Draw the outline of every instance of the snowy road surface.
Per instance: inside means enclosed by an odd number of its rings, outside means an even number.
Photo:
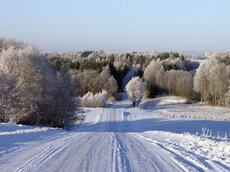
[[[103,171],[107,172],[112,171],[136,171],[140,172],[151,171],[169,172],[188,171],[230,171],[230,144],[227,138],[204,138],[193,135],[195,131],[194,128],[201,129],[201,127],[211,127],[216,130],[230,132],[230,124],[226,122],[200,121],[190,120],[180,120],[161,118],[157,117],[157,113],[165,112],[165,110],[158,109],[150,115],[143,110],[131,108],[128,102],[118,102],[107,108],[86,108],[86,121],[79,127],[70,132],[67,132],[56,129],[46,131],[42,128],[35,129],[25,128],[25,133],[17,132],[17,127],[15,130],[7,132],[0,131],[0,171],[5,172],[44,171],[48,172],[59,171],[77,171],[81,172],[86,171]],[[6,124],[2,125],[7,128]]]

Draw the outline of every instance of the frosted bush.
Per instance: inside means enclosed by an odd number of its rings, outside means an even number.
[[[81,100],[81,105],[84,107],[103,107],[105,106],[107,101],[108,101],[108,92],[106,90],[102,90],[104,91],[95,94],[95,95],[91,92],[89,92],[82,97]]]

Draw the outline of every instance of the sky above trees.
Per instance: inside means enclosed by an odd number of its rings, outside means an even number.
[[[9,0],[0,2],[0,37],[16,38],[18,40],[23,40],[29,42],[35,43],[45,51],[74,51],[103,49],[107,51],[122,51],[145,50],[150,51],[154,50],[161,51],[181,51],[192,52],[217,51],[228,51],[230,48],[230,25],[229,20],[230,16],[230,12],[229,8],[230,4],[230,0],[195,0],[191,1],[177,0],[124,0],[97,0],[93,1],[87,0],[83,1],[67,0],[69,1],[57,0],[39,0],[35,1],[27,0]]]

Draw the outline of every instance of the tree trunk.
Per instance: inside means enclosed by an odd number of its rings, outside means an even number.
[[[137,106],[136,105],[136,101],[133,101],[133,107]]]
[[[67,113],[65,113],[65,116],[63,124],[63,130],[66,126],[67,118]]]

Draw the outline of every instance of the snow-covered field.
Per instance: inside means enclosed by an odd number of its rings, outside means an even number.
[[[11,124],[0,124],[0,171],[6,172],[11,171],[103,171],[165,171],[230,171],[230,121],[230,114],[229,109],[216,107],[202,106],[199,104],[185,104],[183,99],[172,97],[160,97],[153,100],[149,100],[142,103],[139,108],[133,108],[128,100],[117,102],[106,108],[85,108],[85,113],[86,117],[84,123],[74,127],[72,131],[66,131],[59,129],[22,126]]]
[[[153,111],[157,113],[154,113],[161,117],[177,118],[196,119],[210,120],[221,121],[229,121],[230,123],[230,110],[229,108],[219,107],[215,107],[204,105],[200,103],[189,104],[185,104],[185,100],[184,99],[172,96],[168,97],[160,97],[153,100],[147,100],[142,103],[141,103],[140,107],[148,112],[148,110],[151,114]]]

